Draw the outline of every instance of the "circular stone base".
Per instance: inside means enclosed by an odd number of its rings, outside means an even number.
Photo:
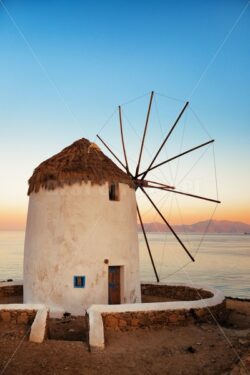
[[[123,331],[139,328],[162,326],[170,326],[185,325],[189,323],[206,322],[222,323],[227,317],[226,303],[224,295],[216,289],[198,286],[192,286],[184,284],[148,283],[141,283],[142,299],[142,303],[117,305],[93,305],[88,311],[97,311],[102,314],[104,328],[109,329],[117,329]]]
[[[181,284],[180,285],[176,284],[150,283],[141,283],[141,289],[142,301],[143,303],[158,302],[162,302],[185,301],[194,301],[213,297],[213,292],[209,291],[202,288],[197,288]]]

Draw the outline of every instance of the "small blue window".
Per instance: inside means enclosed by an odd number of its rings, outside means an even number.
[[[74,286],[74,288],[84,288],[85,286],[85,276],[74,276],[73,280]]]

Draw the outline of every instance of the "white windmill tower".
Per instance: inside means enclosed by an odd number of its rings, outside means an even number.
[[[141,298],[139,276],[139,258],[136,216],[136,204],[134,184],[131,178],[106,157],[96,145],[83,138],[77,141],[54,156],[40,164],[35,170],[29,181],[29,205],[25,241],[24,264],[24,303],[44,303],[53,310],[66,311],[80,316],[91,304],[124,303],[140,302]]]

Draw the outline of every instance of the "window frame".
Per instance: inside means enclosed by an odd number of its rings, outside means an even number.
[[[86,276],[82,275],[77,275],[73,276],[73,284],[74,288],[85,288],[86,280]],[[78,285],[78,279],[81,278],[81,285]]]
[[[109,186],[108,184],[109,190],[108,189],[109,196],[109,201],[120,201],[120,194],[119,183],[117,182],[109,182]],[[113,189],[115,190],[112,190]]]

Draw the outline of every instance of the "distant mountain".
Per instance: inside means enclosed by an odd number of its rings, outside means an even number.
[[[250,225],[245,223],[222,220],[212,220],[209,224],[209,220],[205,220],[207,221],[203,221],[188,225],[173,225],[173,229],[177,232],[201,233],[207,232],[208,233],[222,233],[243,234],[245,233],[250,234]],[[165,224],[157,222],[150,223],[145,223],[144,225],[146,232],[169,232],[169,231]],[[141,231],[140,225],[138,223],[138,230]]]

